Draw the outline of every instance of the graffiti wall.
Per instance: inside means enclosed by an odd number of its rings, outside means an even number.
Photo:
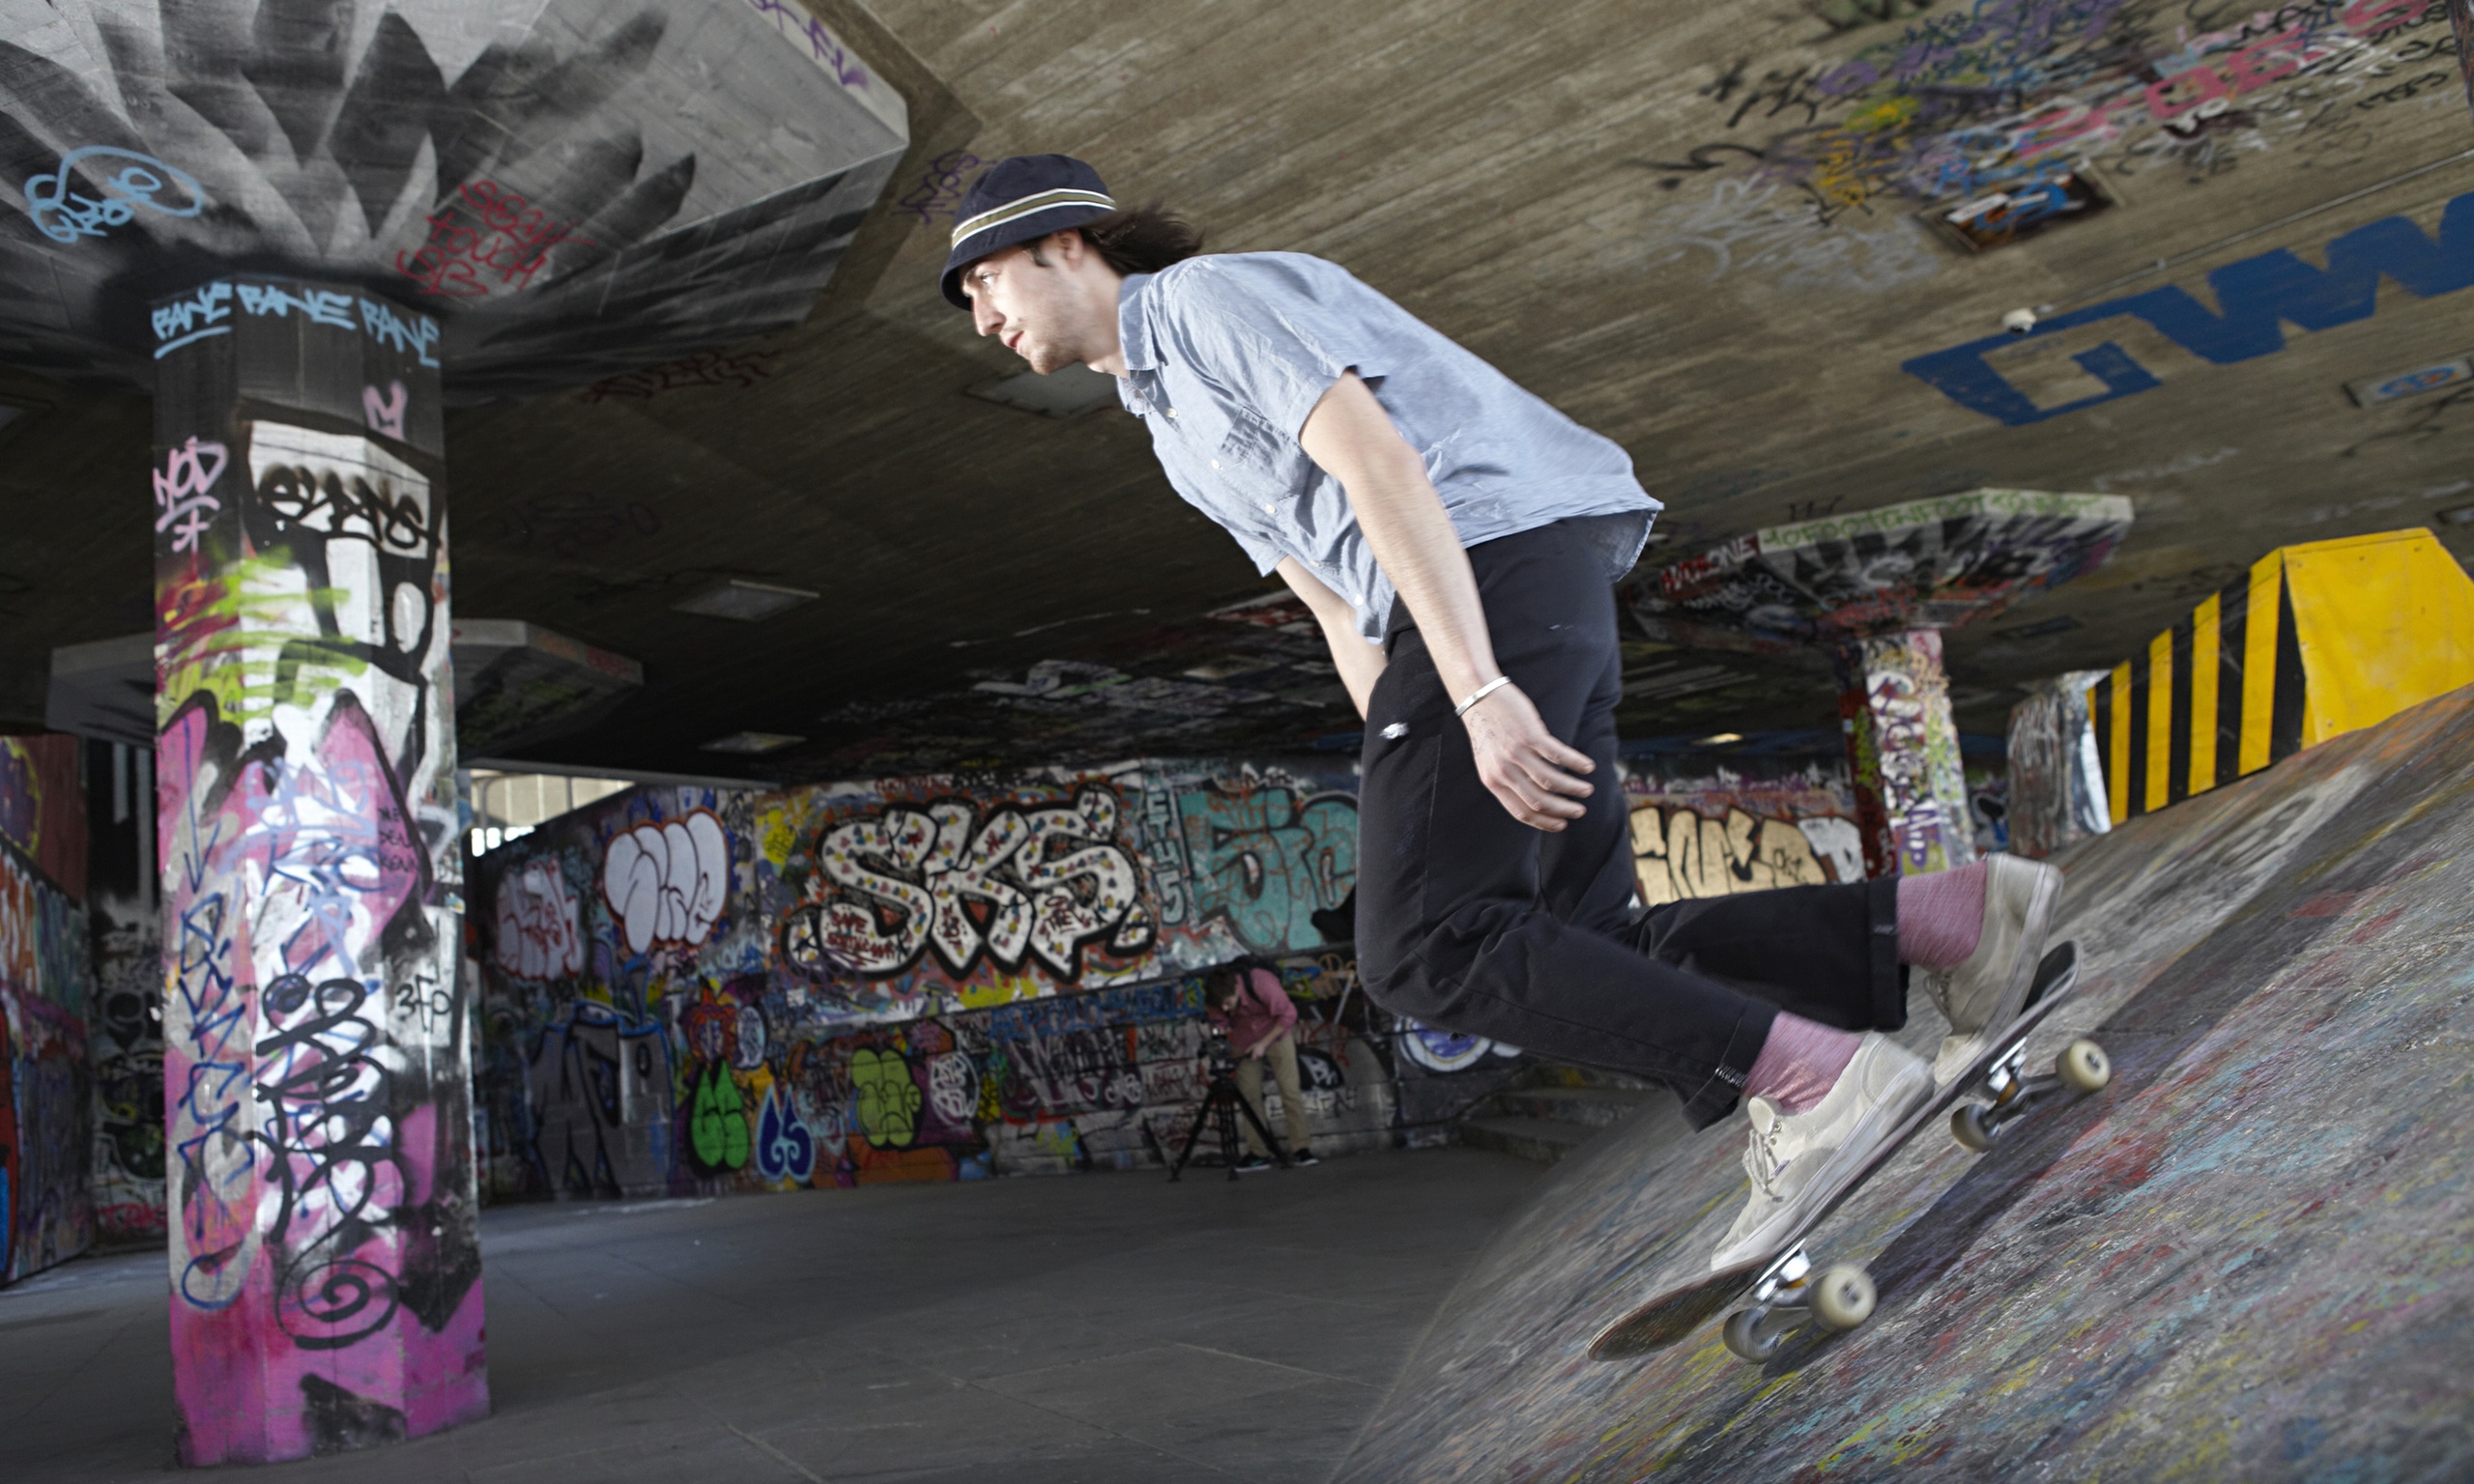
[[[1695,763],[1686,759],[1627,762],[1625,783],[1639,895],[1645,905],[1778,887],[1862,880],[1865,872],[1854,797],[1843,761],[1745,758],[1725,763]]]
[[[75,739],[64,736],[0,737],[0,1284],[15,1280],[85,1251],[93,1241],[94,1223],[88,1178],[90,1114],[85,1013],[93,995],[86,948],[84,813]]]
[[[85,744],[87,817],[89,821],[88,909],[93,974],[87,1042],[94,1096],[91,1177],[99,1246],[153,1245],[165,1241],[163,1062],[161,938],[153,857],[155,820],[152,749],[94,740]]]
[[[1201,1091],[1197,970],[1246,955],[1282,958],[1300,1000],[1323,1005],[1305,1048],[1318,1141],[1391,1138],[1390,1076],[1346,956],[1297,958],[1340,941],[1355,872],[1355,785],[1347,770],[1135,763],[1108,769],[919,778],[763,793],[643,787],[545,825],[475,863],[472,950],[488,991],[481,1144],[494,1195],[635,1193],[922,1179],[1157,1160],[1166,1127],[1185,1128]]]

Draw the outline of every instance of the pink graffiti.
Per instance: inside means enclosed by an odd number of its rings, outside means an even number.
[[[154,527],[158,532],[172,531],[174,552],[193,551],[212,515],[220,509],[220,501],[209,494],[228,463],[228,449],[221,442],[204,442],[193,436],[167,454],[165,468],[153,473],[155,494],[159,512]]]
[[[382,394],[375,385],[364,386],[362,401],[365,420],[368,427],[399,441],[405,438],[405,421],[409,396],[406,386],[400,380],[389,382],[388,393]]]
[[[2277,36],[2164,77],[2145,90],[2147,109],[2160,123],[2175,126],[2197,111],[2203,119],[2224,111],[2234,99],[2287,77],[2338,54],[2344,43],[2317,41],[2302,36]]]
[[[502,881],[497,901],[496,958],[503,969],[519,978],[535,981],[556,980],[581,972],[585,959],[579,901],[555,861],[535,859]]]

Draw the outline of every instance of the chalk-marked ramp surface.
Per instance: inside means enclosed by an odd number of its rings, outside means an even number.
[[[1764,1367],[1736,1360],[1709,1322],[1677,1346],[1630,1362],[1590,1362],[1590,1336],[1714,1240],[1742,1195],[1740,1116],[1695,1136],[1672,1120],[1640,1119],[1546,1182],[1464,1279],[1339,1473],[1344,1481],[1924,1478],[2455,1480],[2474,1472],[2474,689],[2304,752],[2242,783],[2141,818],[2062,857],[2071,886],[2058,932],[2085,951],[2083,986],[2030,1047],[2038,1062],[2074,1035],[2094,1035],[2115,1061],[2108,1091],[2039,1115],[1983,1157],[1922,1136],[1821,1232],[1816,1256],[1867,1263],[1882,1291],[1872,1322],[1846,1335],[1798,1333]],[[1908,1037],[1939,1035],[1924,1011]]]

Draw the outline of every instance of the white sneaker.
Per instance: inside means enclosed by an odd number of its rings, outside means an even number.
[[[1865,1033],[1855,1055],[1828,1093],[1807,1112],[1790,1116],[1763,1098],[1748,1100],[1752,1136],[1743,1161],[1753,1186],[1748,1203],[1712,1258],[1710,1266],[1717,1270],[1766,1254],[1814,1208],[1827,1201],[1848,1175],[1935,1090],[1927,1063],[1880,1033]]]
[[[1952,1027],[1934,1063],[1936,1086],[1947,1084],[2023,1012],[2064,887],[2059,869],[2007,854],[1987,857],[1985,910],[1976,950],[1958,966],[1927,975],[1924,986]]]

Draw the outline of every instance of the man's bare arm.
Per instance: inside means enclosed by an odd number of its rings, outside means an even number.
[[[1312,613],[1322,630],[1338,674],[1362,719],[1367,715],[1370,693],[1386,665],[1385,652],[1359,635],[1352,608],[1294,557],[1283,557],[1276,570]]]
[[[1352,371],[1326,391],[1301,431],[1303,447],[1318,466],[1340,482],[1372,554],[1415,618],[1449,694],[1455,702],[1500,677],[1475,579],[1465,552],[1417,452],[1407,443],[1366,384]],[[1591,785],[1575,775],[1595,771],[1592,758],[1552,735],[1528,698],[1509,683],[1497,689],[1461,718],[1470,734],[1481,778],[1515,818],[1550,833],[1582,815]]]

